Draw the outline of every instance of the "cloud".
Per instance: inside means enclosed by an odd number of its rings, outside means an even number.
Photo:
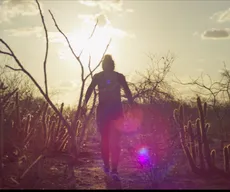
[[[193,36],[198,36],[199,34],[198,30],[197,32],[196,30],[193,34]]]
[[[78,18],[82,19],[85,23],[92,23],[93,21],[94,25],[97,21],[98,23],[96,24],[100,27],[103,27],[109,24],[110,24],[110,22],[108,18],[105,14],[101,13],[99,13],[94,15],[86,14],[80,14],[79,13]]]
[[[77,83],[75,81],[67,80],[63,80],[65,81],[60,81],[59,85],[58,86],[62,88],[72,88],[70,89],[75,88],[77,87]]]
[[[221,23],[225,22],[230,21],[230,8],[229,8],[226,10],[217,12],[213,14],[210,18],[211,19],[215,20],[220,23]]]
[[[79,82],[75,80],[62,80],[60,81],[55,85],[52,87],[56,90],[61,94],[65,94],[63,93],[67,94],[79,89],[80,87],[80,82]]]
[[[99,7],[100,11],[101,9],[100,13],[94,15],[90,14],[86,14],[82,15],[83,14],[78,15],[79,18],[83,19],[84,22],[93,25],[98,21],[98,26],[106,28],[107,31],[109,36],[126,37],[134,38],[136,36],[133,34],[131,34],[121,29],[115,28],[112,24],[108,16],[110,12],[114,12],[115,13],[119,15],[117,16],[122,16],[123,12],[131,13],[135,11],[134,10],[130,8],[126,9],[124,8],[123,1],[121,0],[80,0],[79,3],[91,7]]]
[[[48,30],[48,33],[49,41],[53,43],[63,43],[63,45],[66,41],[62,34],[59,32],[49,32]],[[68,38],[68,34],[66,32],[66,34]]]
[[[78,15],[78,16],[81,20],[82,18],[84,22],[93,25],[97,22],[96,21],[98,22],[98,26],[104,28],[105,28],[108,33],[109,36],[124,37],[135,38],[135,35],[133,34],[131,34],[121,29],[113,27],[112,24],[108,18],[104,13],[100,13],[95,15],[86,14],[82,15]]]
[[[35,35],[36,37],[40,37],[42,36],[43,28],[39,26],[35,26],[37,27],[25,27],[23,28],[9,29],[3,31],[8,34],[8,36],[22,37]]]
[[[18,16],[28,16],[37,15],[38,13],[38,9],[36,4],[35,1],[29,0],[2,0],[0,4],[0,23],[6,22],[10,22],[10,20]]]
[[[202,38],[205,39],[225,39],[230,37],[230,29],[211,29],[204,31],[204,33],[202,34]]]
[[[127,8],[129,9],[124,9],[123,5],[123,1],[121,0],[80,0],[79,3],[80,3],[87,6],[92,7],[98,7],[102,10],[104,11],[115,12],[122,12],[133,13],[134,11],[133,9]]]
[[[98,6],[101,10],[112,11],[122,11],[123,9],[123,1],[121,0],[80,0],[79,2],[84,5],[94,7]]]

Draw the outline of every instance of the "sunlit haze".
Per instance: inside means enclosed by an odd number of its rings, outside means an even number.
[[[91,58],[92,69],[100,60],[106,46],[111,37],[112,41],[108,51],[113,57],[116,64],[116,70],[126,75],[127,80],[133,81],[137,78],[136,70],[141,72],[147,69],[149,63],[146,54],[149,53],[157,54],[162,56],[169,51],[175,54],[176,58],[168,78],[172,79],[176,76],[185,82],[190,77],[198,77],[201,72],[207,73],[214,79],[219,79],[219,72],[223,67],[223,60],[229,68],[230,57],[229,50],[229,43],[230,31],[229,27],[230,17],[230,1],[148,1],[140,0],[130,1],[115,0],[101,1],[73,0],[69,1],[65,0],[42,0],[41,3],[49,35],[50,45],[47,67],[49,88],[61,91],[56,97],[59,101],[70,104],[76,102],[80,85],[80,65],[73,56],[64,38],[56,29],[48,10],[51,10],[59,26],[66,34],[77,55],[84,49],[81,59],[87,72],[88,72],[88,66],[89,54]],[[36,4],[30,0],[0,0],[0,38],[4,39],[11,47],[29,72],[43,85],[43,61],[45,50],[45,35],[39,13]],[[189,88],[178,87],[182,94],[188,94]],[[93,36],[89,39],[97,19],[98,25]],[[97,71],[101,71],[101,66]],[[0,57],[6,57],[2,55]]]

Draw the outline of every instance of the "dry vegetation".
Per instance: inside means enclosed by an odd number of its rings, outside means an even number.
[[[201,90],[195,104],[189,101],[179,101],[175,91],[165,79],[176,57],[169,53],[165,56],[159,58],[149,55],[151,66],[144,75],[140,74],[142,81],[130,83],[134,98],[138,104],[133,118],[137,117],[141,110],[143,114],[143,118],[137,132],[124,135],[122,140],[121,175],[124,179],[121,184],[114,184],[105,179],[100,168],[101,161],[99,150],[99,139],[95,133],[94,110],[97,103],[97,90],[95,90],[93,100],[87,113],[83,110],[82,103],[87,79],[92,77],[94,71],[100,66],[100,61],[94,70],[90,68],[90,56],[88,65],[90,73],[86,75],[81,59],[81,55],[76,55],[67,37],[59,27],[51,11],[49,11],[57,29],[65,38],[82,71],[81,79],[82,81],[77,110],[66,110],[64,104],[57,105],[52,101],[48,86],[46,68],[49,44],[45,21],[38,1],[36,1],[44,28],[46,39],[46,52],[43,63],[45,87],[41,86],[25,68],[8,44],[1,38],[0,43],[5,46],[6,50],[0,50],[1,54],[13,59],[19,68],[13,68],[8,65],[1,69],[0,90],[0,120],[1,142],[1,156],[0,160],[1,188],[37,188],[42,189],[46,188],[67,189],[73,188],[82,189],[117,188],[142,189],[151,188],[174,188],[178,189],[189,188],[229,188],[230,170],[229,166],[230,150],[229,130],[230,126],[229,118],[229,98],[230,72],[224,67],[220,82],[211,82],[209,87],[200,79],[192,80],[188,83],[177,82],[186,86],[198,86]],[[147,162],[143,164],[138,159],[136,146],[147,146],[150,152],[150,157]],[[34,90],[40,93],[41,97],[35,97]],[[98,24],[96,24],[89,38],[91,38]],[[6,69],[14,70],[9,75]],[[125,102],[123,110],[127,111]],[[109,41],[102,58],[110,43]]]

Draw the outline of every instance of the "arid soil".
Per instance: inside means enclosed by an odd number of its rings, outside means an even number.
[[[100,157],[100,150],[99,138],[90,138],[80,155],[79,159],[74,168],[74,177],[69,177],[66,167],[66,160],[64,157],[56,158],[50,158],[46,160],[43,169],[45,169],[39,177],[28,174],[29,179],[31,179],[30,184],[24,184],[25,187],[20,187],[11,180],[9,186],[4,188],[22,188],[45,189],[154,189],[152,188],[159,189],[230,189],[230,183],[227,179],[219,178],[214,176],[211,178],[203,178],[191,173],[191,172],[182,152],[181,157],[177,162],[164,172],[164,179],[160,181],[156,179],[154,184],[151,185],[151,177],[146,177],[146,170],[142,169],[133,155],[132,157],[124,145],[122,147],[122,151],[119,172],[121,178],[121,182],[116,182],[104,174],[102,170],[102,161]]]

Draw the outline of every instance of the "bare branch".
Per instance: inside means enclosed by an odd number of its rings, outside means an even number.
[[[169,73],[172,64],[174,60],[173,55],[168,54],[164,57],[157,58],[156,56],[150,53],[146,55],[149,59],[151,64],[145,73],[141,73],[137,72],[141,77],[141,81],[139,82],[133,83],[129,83],[131,88],[132,90],[133,88],[133,99],[138,99],[142,101],[140,102],[153,102],[154,100],[161,99],[168,99],[172,98],[171,92],[170,95],[167,90],[171,88],[165,80],[166,75]]]
[[[43,26],[45,34],[46,39],[46,43],[45,56],[43,64],[44,75],[45,91],[45,92],[48,97],[48,89],[47,74],[47,69],[46,69],[48,53],[49,45],[48,33],[44,19],[44,16],[43,16],[41,8],[39,3],[38,0],[35,0],[36,2],[40,13],[41,19]]]
[[[93,35],[95,32],[96,28],[98,24],[98,18],[95,24],[92,32],[88,39],[91,39]]]
[[[49,12],[51,16],[53,21],[54,21],[55,25],[58,30],[64,37],[72,53],[76,59],[79,63],[81,68],[81,78],[83,82],[84,79],[84,67],[80,59],[76,54],[73,49],[70,43],[68,38],[60,28],[57,23],[51,11],[49,9]]]
[[[0,50],[0,53],[5,55],[12,56],[12,54],[7,52],[5,52]]]
[[[88,68],[91,75],[92,78],[93,76],[91,68],[91,55],[89,55]]]
[[[61,119],[62,120],[64,125],[68,128],[69,133],[71,134],[72,132],[70,128],[70,126],[66,119],[63,116],[57,108],[49,98],[35,79],[23,66],[19,60],[16,56],[13,51],[7,43],[2,39],[0,39],[0,43],[1,42],[5,45],[12,55],[12,56],[18,65],[24,73],[28,76],[38,89],[40,92],[44,97],[49,104],[58,115]]]
[[[99,62],[96,67],[92,70],[90,74],[88,74],[85,78],[86,81],[88,78],[91,74],[91,73],[95,72],[95,70],[99,67],[102,62],[104,56],[108,49],[110,44],[111,44],[112,39],[110,39],[105,49],[100,61]]]
[[[90,35],[88,39],[89,41],[91,39],[95,32],[96,28],[98,24],[98,18],[94,26],[93,30]],[[84,50],[84,48],[83,48],[80,53],[78,57],[80,58]]]
[[[4,66],[14,71],[22,71],[22,69],[16,69],[10,66],[6,65]]]

